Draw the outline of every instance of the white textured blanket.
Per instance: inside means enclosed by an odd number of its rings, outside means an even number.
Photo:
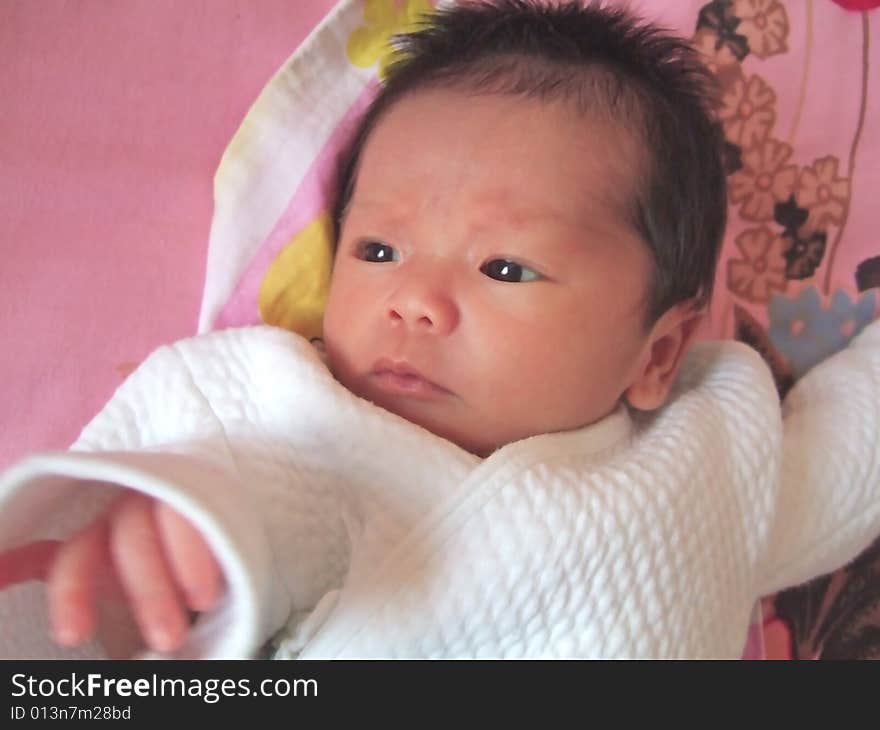
[[[349,393],[333,379],[314,350],[297,335],[266,327],[222,331],[159,349],[122,387],[69,453],[38,455],[16,465],[0,478],[0,549],[43,537],[59,537],[82,525],[122,485],[166,499],[203,530],[226,570],[228,592],[222,607],[201,619],[180,656],[249,657],[281,630],[280,656],[326,657],[421,656],[739,657],[755,598],[837,567],[858,554],[880,531],[880,325],[874,324],[848,348],[801,379],[780,411],[770,376],[758,355],[738,344],[700,344],[689,354],[671,403],[656,415],[633,422],[623,407],[593,427],[532,438],[505,446],[485,461]],[[29,584],[0,591],[0,657],[64,656],[47,638],[41,585]],[[78,655],[103,653],[97,641]]]

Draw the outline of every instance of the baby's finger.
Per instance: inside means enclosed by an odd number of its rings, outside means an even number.
[[[182,644],[188,627],[188,620],[181,598],[176,589],[170,569],[166,562],[158,529],[154,519],[152,500],[139,496],[123,499],[117,506],[111,518],[110,549],[118,576],[141,632],[149,646],[158,651],[172,651]]]
[[[184,594],[188,607],[195,611],[205,611],[213,607],[221,593],[222,579],[221,570],[211,550],[201,535],[187,519],[163,503],[156,502],[155,517],[165,548],[165,556]]]
[[[102,568],[107,567],[106,523],[99,521],[91,525],[60,546],[46,576],[49,616],[55,641],[65,646],[75,646],[89,639],[95,631],[97,580]]]
[[[6,551],[0,555],[0,590],[8,586],[32,580],[45,580],[49,569],[61,543],[54,540],[46,540],[36,542]]]

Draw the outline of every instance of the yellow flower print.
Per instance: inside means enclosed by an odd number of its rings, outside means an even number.
[[[735,31],[748,39],[750,52],[763,59],[769,56],[787,51],[786,41],[789,29],[789,23],[784,6],[777,0],[734,0],[733,14],[741,20]]]
[[[386,77],[386,70],[395,55],[390,42],[391,37],[395,34],[414,31],[425,14],[433,13],[433,7],[428,0],[366,0],[364,10],[364,19],[368,25],[359,27],[352,33],[347,45],[347,56],[353,65],[367,69],[379,62],[379,76],[383,81]]]
[[[755,303],[766,303],[773,291],[782,292],[787,288],[785,252],[790,242],[765,227],[746,230],[734,240],[743,258],[728,260],[727,275],[728,288],[736,295]]]
[[[719,115],[723,122],[727,138],[742,147],[750,147],[759,143],[767,137],[775,121],[775,92],[757,75],[748,79],[742,78],[734,82],[723,96],[721,109]]]
[[[757,146],[744,150],[742,159],[743,167],[731,176],[729,182],[729,193],[731,201],[736,204],[742,203],[741,216],[747,220],[760,221],[770,221],[773,217],[775,203],[786,201],[793,192],[797,177],[797,168],[793,165],[785,165],[792,152],[791,146],[769,137]]]
[[[333,256],[333,225],[326,212],[297,234],[273,261],[261,283],[258,297],[259,309],[263,322],[296,332],[308,339],[321,337],[323,316],[329,287]]]
[[[806,224],[809,230],[824,229],[829,223],[840,225],[847,207],[850,193],[849,179],[837,177],[838,159],[830,156],[815,160],[813,165],[802,170],[799,178],[796,196],[797,203],[810,212]]]

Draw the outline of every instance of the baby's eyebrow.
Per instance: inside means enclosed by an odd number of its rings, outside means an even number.
[[[569,222],[565,212],[553,207],[522,203],[511,206],[507,201],[510,196],[497,194],[474,203],[478,220],[490,220],[505,223],[515,228],[520,228],[529,224],[549,221],[554,223]],[[404,196],[395,196],[385,199],[367,197],[352,199],[349,204],[349,210],[365,209],[369,212],[379,210],[387,221],[394,223],[405,219],[412,215],[413,210],[420,207],[419,203],[408,202]]]
[[[563,224],[568,223],[568,217],[557,210],[522,206],[511,209],[507,206],[501,207],[492,206],[488,212],[492,219],[513,228],[522,228],[544,223]]]
[[[525,203],[513,206],[488,202],[480,206],[477,220],[472,224],[476,230],[488,228],[502,228],[510,230],[527,232],[535,228],[548,226],[565,231],[566,234],[582,235],[595,227],[592,222],[555,206]],[[481,221],[489,221],[489,224],[481,225]]]
[[[406,219],[410,213],[411,207],[403,204],[399,198],[393,198],[386,200],[367,198],[352,198],[346,207],[346,218],[353,213],[361,214],[366,213],[372,218],[378,218],[384,223],[397,224]]]
[[[611,214],[612,206],[603,203],[597,198],[592,201],[585,195],[584,209],[576,212],[566,211],[552,204],[539,201],[524,201],[511,205],[511,195],[503,192],[488,194],[473,202],[470,225],[473,232],[506,230],[527,233],[533,229],[547,225],[564,232],[566,240],[583,240],[615,238],[623,234],[630,234],[629,226]],[[393,233],[405,227],[422,201],[414,202],[405,195],[392,196],[380,198],[368,195],[351,200],[348,213],[356,212],[365,216],[371,227],[375,226]]]

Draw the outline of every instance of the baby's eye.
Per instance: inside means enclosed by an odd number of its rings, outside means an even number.
[[[360,243],[357,247],[357,253],[358,257],[367,262],[383,262],[400,261],[400,254],[392,247],[386,244],[375,241],[368,241]]]
[[[509,260],[503,259],[496,259],[486,262],[481,266],[480,271],[489,277],[500,281],[517,283],[531,281],[540,278],[541,275],[533,270]]]

